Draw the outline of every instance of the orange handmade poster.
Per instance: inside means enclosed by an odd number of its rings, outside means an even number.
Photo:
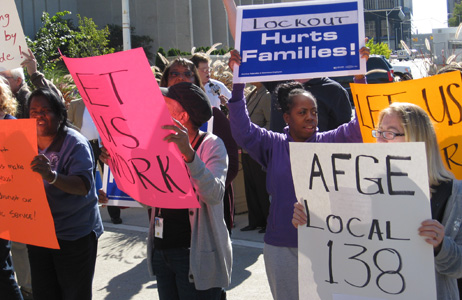
[[[0,120],[0,238],[28,244],[50,248],[59,249],[55,231],[54,223],[45,193],[43,181],[40,175],[31,170],[30,163],[37,154],[37,144],[36,121],[32,118],[22,120]]]
[[[351,84],[352,95],[355,103],[356,113],[361,129],[364,142],[376,142],[372,136],[371,131],[377,127],[379,112],[394,102],[406,102],[416,104],[426,111],[435,129],[442,159],[448,170],[452,172],[457,179],[462,179],[462,131],[462,84],[460,72],[453,72],[420,79],[393,83],[379,84]]]

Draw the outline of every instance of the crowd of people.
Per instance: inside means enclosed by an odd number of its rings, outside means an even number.
[[[182,156],[200,207],[189,209],[168,209],[149,206],[149,232],[147,246],[148,269],[157,279],[157,291],[161,300],[182,299],[226,299],[226,288],[230,286],[233,262],[231,239],[234,212],[233,181],[237,175],[239,164],[238,148],[242,148],[242,157],[249,224],[239,230],[245,231],[258,230],[264,234],[264,259],[267,278],[274,299],[299,299],[297,227],[306,224],[307,217],[304,206],[297,202],[290,163],[289,143],[362,143],[363,139],[357,119],[353,116],[348,96],[341,86],[327,78],[307,79],[279,82],[255,82],[253,91],[246,97],[244,93],[245,84],[235,83],[231,91],[219,81],[211,79],[210,57],[199,52],[190,59],[178,57],[166,66],[159,84],[173,124],[151,129],[165,131],[164,141],[175,144]],[[0,119],[36,118],[38,155],[32,159],[30,169],[41,176],[52,215],[60,249],[52,249],[0,240],[0,292],[3,299],[83,300],[92,298],[92,286],[99,238],[104,231],[98,204],[108,202],[103,192],[98,194],[95,183],[95,172],[98,163],[107,163],[110,157],[100,143],[82,99],[73,101],[68,110],[59,90],[38,71],[33,53],[28,51],[23,65],[36,89],[31,92],[26,84],[22,68],[0,72]],[[432,123],[423,109],[408,103],[394,103],[380,113],[378,125],[372,132],[378,143],[397,142],[425,142],[426,148],[432,219],[423,220],[418,232],[433,247],[438,300],[459,299],[457,278],[462,277],[462,231],[455,225],[462,211],[462,185],[443,165]],[[233,0],[223,0],[233,30],[236,8]],[[231,69],[242,62],[238,51],[233,50],[228,64]],[[110,210],[112,223],[121,223],[119,208]],[[355,75],[355,83],[367,84],[365,75]],[[363,47],[360,51],[361,59],[368,60],[369,50]],[[213,116],[212,131],[203,127]],[[224,105],[229,112],[227,117],[221,109]]]

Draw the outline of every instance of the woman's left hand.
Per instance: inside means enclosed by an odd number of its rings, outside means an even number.
[[[162,126],[162,129],[172,130],[175,132],[166,136],[163,140],[169,142],[174,142],[178,147],[183,156],[184,160],[189,163],[193,161],[195,153],[190,143],[189,138],[188,129],[181,124],[178,120],[172,118],[176,125],[168,125]]]
[[[370,49],[368,47],[364,46],[359,50],[360,56],[361,59],[365,59],[366,63],[370,55]]]
[[[45,156],[45,155],[42,154],[35,156],[31,163],[31,167],[32,171],[39,173],[42,177],[45,180],[49,182],[53,180],[54,179],[54,175],[52,171],[51,172],[51,167],[49,159]]]
[[[436,220],[428,219],[430,220],[426,220],[421,223],[422,226],[418,228],[419,232],[419,235],[425,237],[425,241],[430,244],[433,245],[434,248],[439,250],[439,248],[441,245],[444,238],[444,234],[445,230],[444,226],[439,222]]]

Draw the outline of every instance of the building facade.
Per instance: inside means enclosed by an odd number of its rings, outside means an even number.
[[[226,12],[222,0],[129,0],[131,26],[135,28],[135,35],[149,35],[153,40],[152,49],[155,53],[160,46],[166,49],[175,48],[185,51],[191,51],[192,47],[210,46],[216,43],[222,43],[223,47],[234,47],[234,42],[229,32]],[[101,28],[109,24],[122,24],[122,0],[15,0],[22,23],[25,34],[33,39],[36,32],[41,26],[41,15],[45,11],[52,15],[59,11],[70,11],[75,24],[77,23],[77,14],[90,18]],[[364,0],[366,36],[373,39],[377,42],[390,42],[392,50],[398,48],[400,40],[410,41],[411,28],[408,16],[412,10],[411,0]],[[235,0],[237,5],[267,4],[285,2],[291,2],[295,0]],[[399,6],[406,16],[404,20],[399,19],[400,11]],[[387,16],[388,24],[389,40],[387,34]]]
[[[365,33],[367,38],[374,38],[374,42],[383,42],[389,44],[389,48],[393,50],[401,49],[400,42],[402,39],[407,45],[411,45],[412,27],[410,16],[412,12],[412,0],[364,0],[365,12]]]

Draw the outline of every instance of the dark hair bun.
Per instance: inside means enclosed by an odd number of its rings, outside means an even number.
[[[279,84],[276,88],[275,90],[280,108],[283,112],[288,112],[290,108],[289,107],[289,95],[292,90],[299,89],[304,89],[303,85],[301,83],[294,81],[290,81],[288,82]]]

